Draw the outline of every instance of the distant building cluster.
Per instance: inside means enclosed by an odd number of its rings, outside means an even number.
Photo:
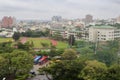
[[[61,17],[63,16],[53,16],[50,21],[31,20],[17,20],[13,17],[6,17],[8,16],[3,17],[0,23],[0,37],[13,37],[11,36],[15,33],[13,32],[21,32],[19,33],[25,32],[29,30],[34,31],[45,31],[46,29],[50,30],[50,35],[53,36],[56,34],[59,34],[64,39],[68,39],[70,35],[74,35],[76,41],[77,40],[82,40],[94,42],[99,41],[104,41],[115,40],[116,38],[120,38],[120,16],[116,17],[117,18],[103,19],[94,19],[94,18],[91,14],[87,14],[84,18],[79,19],[66,19]]]
[[[62,17],[60,16],[53,16],[52,18],[52,22],[53,21],[57,22],[62,21]]]
[[[120,38],[120,29],[119,29],[115,26],[111,26],[117,23],[119,24],[120,23],[120,17],[107,19],[108,20],[102,19],[93,19],[93,16],[89,14],[84,17],[86,18],[81,19],[71,20],[67,20],[63,19],[63,22],[57,22],[51,25],[50,29],[51,31],[50,33],[53,35],[57,33],[58,31],[59,33],[63,38],[68,39],[70,35],[74,35],[75,39],[78,40],[82,39],[86,41],[96,42],[97,41],[108,41],[113,40],[117,38]],[[119,25],[118,26],[120,27]]]

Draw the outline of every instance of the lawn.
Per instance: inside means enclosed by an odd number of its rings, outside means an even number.
[[[44,38],[27,38],[27,41],[33,41],[35,49],[36,48],[42,48],[41,42],[42,43],[43,42],[44,43],[48,43],[50,46],[51,40],[50,39]],[[68,44],[64,42],[60,41],[58,41],[57,44],[57,46],[55,47],[60,48],[67,48],[68,46]],[[0,38],[0,43],[3,42],[12,41],[14,39],[10,38]]]
[[[33,41],[35,49],[36,48],[42,48],[42,47],[41,43],[48,43],[50,45],[51,44],[51,40],[50,39],[42,38],[28,38],[28,41]],[[57,44],[57,46],[55,47],[60,48],[67,48],[68,44],[64,42],[58,41]]]
[[[0,43],[5,42],[12,41],[14,39],[10,38],[0,38]]]

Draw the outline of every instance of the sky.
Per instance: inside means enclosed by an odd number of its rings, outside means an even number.
[[[116,17],[120,15],[120,0],[0,0],[0,18],[2,18],[4,16],[13,16],[17,19],[32,19],[43,20],[47,20],[51,19],[52,16],[63,16],[61,17],[71,19],[80,18],[84,18],[86,14],[90,14],[94,16],[94,18],[99,18],[103,19]]]

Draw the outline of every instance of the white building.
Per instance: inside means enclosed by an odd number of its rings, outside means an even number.
[[[118,17],[117,18],[117,23],[120,23],[120,16]]]
[[[14,33],[15,32],[9,31],[3,31],[1,32],[0,33],[0,37],[12,37]]]
[[[55,32],[59,32],[61,36],[65,39],[68,39],[70,35],[74,35],[75,39],[75,40],[79,40],[82,39],[86,40],[86,37],[85,32],[87,31],[83,30],[83,27],[82,30],[80,26],[80,28],[73,27],[75,26],[69,26],[65,27],[59,26],[61,27],[51,27],[50,31],[51,29],[51,33],[53,36]]]
[[[120,30],[115,28],[111,26],[93,26],[89,28],[89,41],[93,42],[100,41],[107,41],[114,40],[116,38],[120,38]]]

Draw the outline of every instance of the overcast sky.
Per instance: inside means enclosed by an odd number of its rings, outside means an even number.
[[[18,19],[38,19],[42,20],[49,19],[53,16],[55,15],[59,15],[63,17],[64,18],[83,18],[86,14],[90,14],[94,16],[96,18],[107,18],[116,17],[120,15],[120,0],[0,0],[0,18],[2,18],[4,16],[13,16],[17,18]]]

